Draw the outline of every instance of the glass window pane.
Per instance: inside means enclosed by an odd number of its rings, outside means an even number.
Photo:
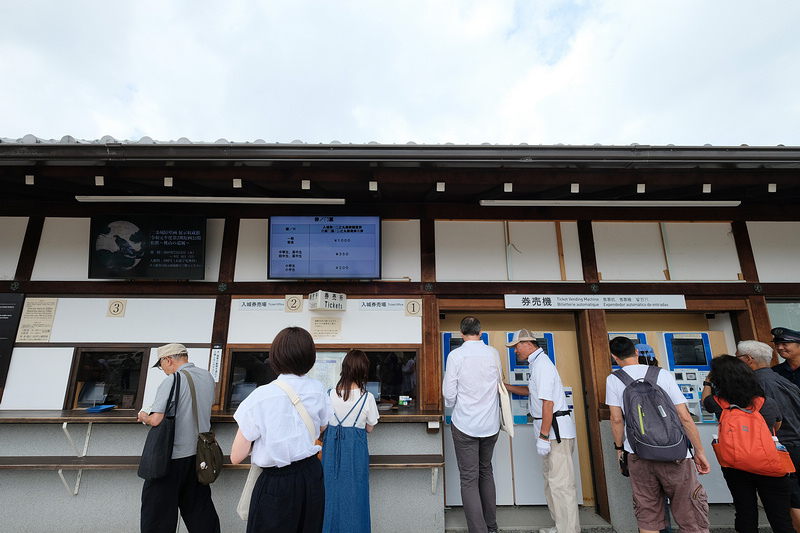
[[[138,398],[144,358],[144,350],[84,350],[79,353],[77,361],[75,397],[71,408],[86,408],[98,405],[115,405],[119,408],[126,409],[135,409],[142,400]]]
[[[237,351],[232,353],[232,367],[229,388],[228,408],[235,409],[257,387],[273,381],[278,375],[270,368],[268,351]]]

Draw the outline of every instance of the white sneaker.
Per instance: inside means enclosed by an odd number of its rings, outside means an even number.
[[[542,528],[538,530],[539,532],[540,533],[558,533],[557,527],[555,526],[547,528]]]

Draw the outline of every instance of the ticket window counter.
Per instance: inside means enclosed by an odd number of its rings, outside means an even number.
[[[505,432],[500,432],[492,463],[494,473],[498,505],[546,505],[542,474],[542,460],[536,451],[536,441],[538,435],[533,428],[533,421],[528,414],[527,397],[512,394],[512,408],[515,424],[515,435],[512,440]],[[491,332],[483,332],[483,341],[498,350],[505,379],[507,383],[527,386],[530,374],[527,363],[518,363],[513,349],[506,348],[505,343],[511,340],[512,332]],[[463,504],[460,493],[460,481],[449,420],[447,417],[444,430],[445,472],[445,506],[459,506]],[[550,360],[555,362],[554,334],[547,332],[535,334]],[[577,446],[573,458],[576,474],[576,486],[579,504],[583,502],[579,455]],[[456,333],[443,333],[443,356],[445,367],[448,353],[461,344],[454,345],[450,341]],[[573,410],[572,387],[564,387],[571,411]]]
[[[375,396],[379,407],[382,412],[415,407],[417,397],[416,350],[364,350],[370,360],[367,390]],[[278,376],[269,365],[269,350],[241,349],[231,348],[230,353],[230,367],[225,410],[235,411],[242,401],[259,386],[269,383]],[[331,349],[326,351],[317,350],[317,362],[308,375],[321,381],[327,389],[334,389],[340,378],[341,363],[348,350]]]

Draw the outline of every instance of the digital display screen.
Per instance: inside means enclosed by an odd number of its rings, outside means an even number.
[[[675,367],[703,367],[709,364],[705,349],[704,340],[701,338],[671,338],[672,355]]]
[[[158,216],[136,215],[93,216],[91,220],[89,279],[162,279],[201,280],[205,278],[205,251],[206,219],[202,216]]]
[[[371,216],[271,216],[269,227],[268,278],[276,279],[381,279],[380,259],[380,218]]]

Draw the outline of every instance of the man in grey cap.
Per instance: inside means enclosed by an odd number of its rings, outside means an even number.
[[[735,356],[753,369],[764,391],[765,396],[776,401],[783,418],[782,422],[776,433],[779,440],[786,448],[797,470],[800,471],[800,389],[770,369],[773,353],[773,349],[767,344],[753,340],[746,340],[738,342]],[[791,515],[794,528],[800,531],[800,482],[795,474],[790,474],[791,480]],[[706,381],[703,388],[707,387],[711,384]]]
[[[537,452],[542,458],[545,495],[551,517],[555,523],[555,527],[540,529],[538,533],[580,533],[576,483],[573,456],[576,444],[576,429],[568,408],[560,376],[555,366],[530,330],[522,329],[515,332],[507,347],[513,347],[518,361],[529,365],[530,379],[527,387],[506,384],[507,389],[516,394],[528,397],[528,409],[534,420],[534,429],[538,431]]]
[[[785,361],[773,367],[773,371],[800,387],[800,372],[797,371],[800,366],[800,332],[795,331],[784,327],[778,327],[771,330],[776,351]]]
[[[175,419],[175,432],[171,463],[168,475],[161,479],[145,481],[142,490],[140,523],[142,532],[176,532],[179,511],[189,533],[220,533],[220,522],[212,500],[210,486],[198,483],[196,468],[196,451],[198,432],[209,432],[211,410],[215,396],[215,380],[208,371],[197,367],[188,361],[188,351],[183,344],[172,343],[157,348],[158,359],[153,367],[162,369],[166,375],[175,377],[163,380],[159,385],[150,413],[142,410],[137,419],[147,425],[158,426],[163,420],[171,387],[175,379],[180,379],[180,392],[177,399]],[[186,374],[191,376],[196,393],[197,423],[194,415],[192,395]]]

